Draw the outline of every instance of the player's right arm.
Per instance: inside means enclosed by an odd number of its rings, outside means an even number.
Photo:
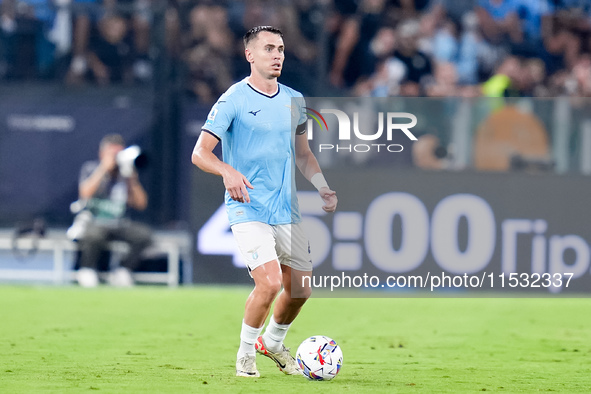
[[[234,201],[251,203],[247,188],[253,189],[253,187],[245,176],[226,163],[221,160],[212,152],[218,143],[218,139],[206,131],[202,131],[199,137],[192,154],[192,163],[204,171],[222,177],[226,189],[231,197]]]

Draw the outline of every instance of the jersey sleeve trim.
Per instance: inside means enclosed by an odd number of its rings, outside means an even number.
[[[217,139],[219,141],[221,141],[221,138],[213,132],[210,130],[203,128],[202,127],[202,131],[207,133],[211,135]]]

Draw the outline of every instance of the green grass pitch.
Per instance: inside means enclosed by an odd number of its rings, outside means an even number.
[[[124,290],[105,287],[89,290],[75,287],[2,286],[0,290],[0,393],[63,393],[86,392],[124,393],[261,392],[276,393],[339,392],[387,392],[418,393],[491,391],[496,392],[591,392],[591,298],[540,298],[536,299],[472,298],[311,299],[291,329],[285,343],[294,349],[308,336],[321,334],[333,337],[343,348],[344,362],[339,376],[331,382],[310,382],[301,377],[282,375],[270,360],[258,355],[257,362],[262,377],[255,379],[234,377],[234,366],[244,302],[249,290],[245,287],[200,287],[173,289],[158,287],[140,287]]]

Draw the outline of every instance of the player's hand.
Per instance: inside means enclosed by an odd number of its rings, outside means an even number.
[[[250,198],[248,193],[247,188],[253,189],[253,187],[245,176],[232,168],[223,176],[223,181],[226,188],[232,200],[244,203],[250,203]]]
[[[319,189],[319,193],[325,205],[321,208],[326,212],[335,212],[337,206],[338,200],[336,194],[336,192],[332,190],[327,187],[323,187]]]

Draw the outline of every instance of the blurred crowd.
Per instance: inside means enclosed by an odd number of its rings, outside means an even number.
[[[241,37],[253,25],[273,25],[283,29],[287,58],[281,81],[311,95],[398,96],[524,96],[547,97],[563,95],[591,96],[591,0],[238,0],[0,0],[0,80],[37,79],[60,79],[69,84],[149,83],[154,77],[155,58],[164,53],[174,66],[174,74],[187,93],[204,103],[211,103],[232,83],[248,74],[248,64],[244,61]]]
[[[0,0],[0,79],[62,79],[69,84],[80,84],[88,81],[103,85],[122,82],[145,82],[151,78],[152,67],[150,55],[151,43],[152,0]]]
[[[349,87],[355,95],[372,96],[520,96],[545,97],[563,95],[589,95],[589,84],[591,80],[590,56],[591,46],[591,0],[364,0],[348,12],[341,11],[334,16],[341,19],[335,33],[335,49],[328,76],[333,85]]]

